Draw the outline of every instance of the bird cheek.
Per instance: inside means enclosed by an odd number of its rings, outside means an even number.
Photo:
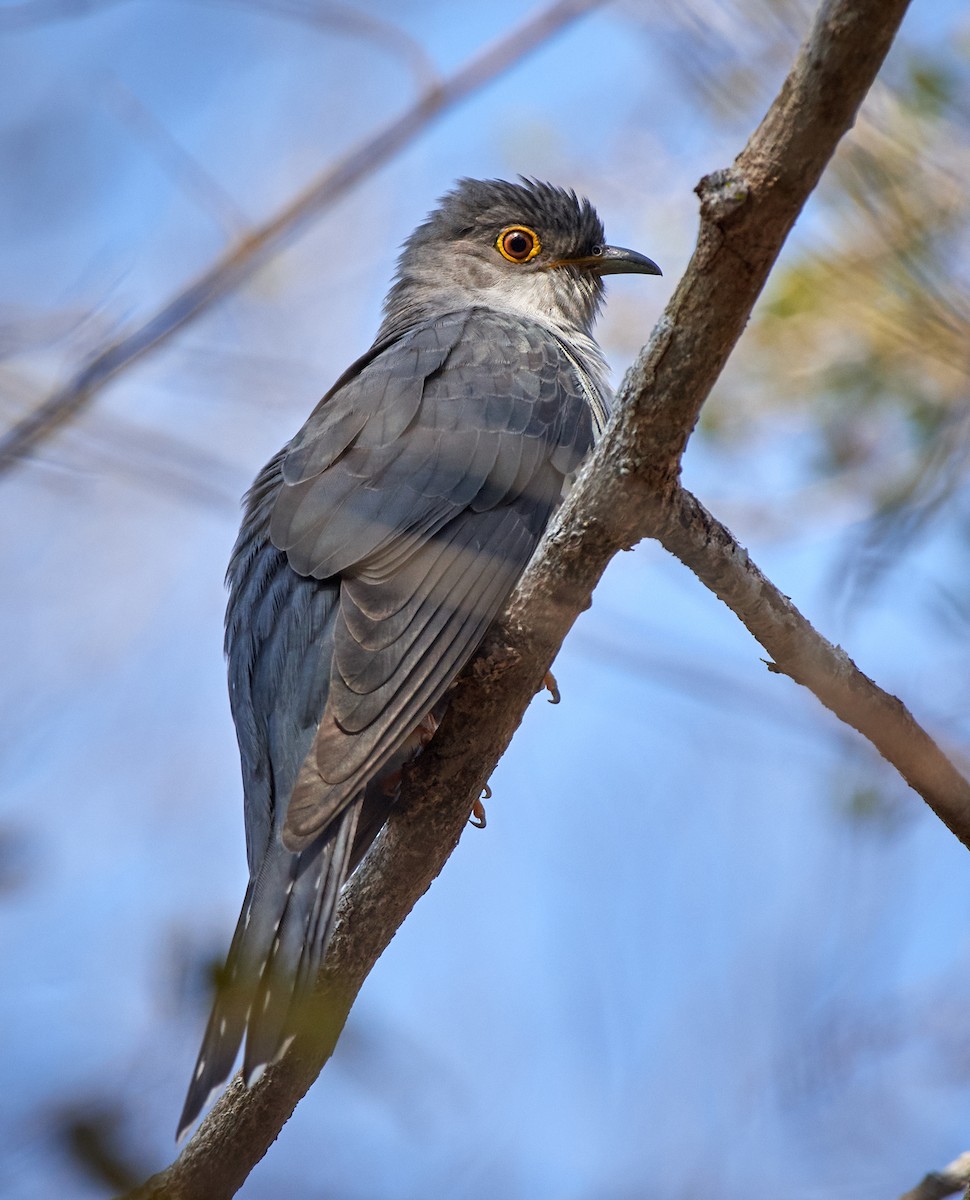
[[[467,263],[465,274],[465,282],[474,289],[485,289],[496,286],[500,283],[502,276],[501,270],[496,268],[495,264],[482,262],[479,258],[470,258]]]

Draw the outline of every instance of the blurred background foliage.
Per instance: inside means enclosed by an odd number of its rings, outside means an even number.
[[[494,778],[487,833],[468,837],[373,973],[334,1059],[242,1196],[633,1198],[894,1196],[966,1147],[970,1036],[963,998],[970,983],[970,883],[964,851],[876,756],[788,682],[765,673],[757,645],[679,565],[647,545],[615,562],[557,662],[564,704],[534,709]],[[221,665],[221,579],[248,481],[373,334],[398,244],[457,175],[538,175],[591,196],[614,239],[659,259],[665,281],[616,281],[600,333],[618,374],[645,339],[693,248],[698,177],[730,162],[778,88],[813,11],[803,0],[627,1],[594,9],[427,130],[162,349],[126,370],[27,462],[1,476],[4,669],[0,681],[0,1020],[6,1033],[0,1094],[0,1193],[13,1199],[104,1196],[162,1165],[245,879],[238,772]],[[688,451],[684,477],[811,619],[908,704],[960,763],[970,759],[967,325],[970,314],[970,19],[959,0],[916,0],[884,73],[797,227]],[[10,428],[104,345],[145,321],[217,256],[428,86],[523,19],[516,4],[361,3],[37,0],[0,4],[0,424]]]
[[[917,5],[912,20],[916,37],[904,38],[823,181],[807,225],[775,275],[716,401],[705,410],[705,432],[713,438],[750,437],[753,405],[768,425],[782,412],[811,422],[808,470],[818,484],[815,495],[853,494],[872,510],[863,535],[890,559],[932,519],[953,516],[940,509],[958,497],[967,467],[968,348],[970,341],[970,236],[966,182],[970,174],[970,26],[920,27],[921,18],[939,19],[941,12],[921,14]],[[764,62],[781,63],[791,55],[793,14],[803,29],[809,5],[773,4],[762,7],[773,18],[754,23],[762,35],[758,63],[689,73],[695,93],[717,120],[747,124],[767,104]],[[724,47],[707,26],[702,63],[716,62]]]

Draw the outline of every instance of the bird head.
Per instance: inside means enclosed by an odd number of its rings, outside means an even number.
[[[542,182],[524,179],[517,183],[462,179],[406,241],[399,262],[397,279],[385,303],[385,325],[397,329],[434,312],[478,305],[509,311],[589,334],[603,295],[603,276],[622,273],[661,274],[659,267],[644,255],[606,243],[603,225],[589,201],[570,191]]]

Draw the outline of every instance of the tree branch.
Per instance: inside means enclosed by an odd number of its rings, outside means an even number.
[[[906,9],[906,0],[824,0],[810,35],[765,119],[731,169],[708,176],[699,187],[702,219],[697,248],[676,293],[621,389],[617,414],[569,495],[500,620],[459,682],[437,736],[406,773],[401,803],[343,894],[335,937],[320,984],[321,1032],[312,1045],[299,1042],[248,1091],[236,1078],[175,1163],[132,1196],[215,1200],[232,1195],[272,1141],[329,1056],[358,990],[384,948],[457,844],[473,803],[504,750],[557,650],[616,550],[652,535],[679,557],[740,617],[773,657],[774,667],[813,690],[826,705],[872,740],[964,842],[970,843],[970,788],[902,706],[864,677],[842,651],[825,641],[761,573],[727,531],[678,485],[680,458],[706,396],[745,324],[790,228],[870,86]]]
[[[155,314],[131,332],[99,349],[74,376],[0,436],[0,474],[8,471],[27,454],[88,407],[98,391],[123,370],[160,345],[244,282],[273,254],[315,220],[355,184],[397,154],[436,119],[516,64],[570,23],[600,4],[604,0],[556,0],[472,59],[450,77],[424,91],[414,103],[399,116],[321,173],[313,183],[269,220],[243,235],[194,281],[165,303]]]
[[[727,529],[688,492],[678,489],[665,509],[662,528],[658,529],[656,538],[726,604],[773,657],[768,669],[787,676],[811,690],[836,716],[865,736],[959,839],[970,849],[970,785],[896,696],[887,693],[861,672],[845,651],[819,635],[791,601],[766,578]]]
[[[918,1185],[901,1196],[899,1200],[941,1200],[970,1187],[970,1152],[965,1152],[941,1171],[928,1173]]]

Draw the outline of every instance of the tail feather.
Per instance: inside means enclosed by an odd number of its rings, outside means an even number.
[[[343,883],[352,871],[351,862],[357,836],[360,816],[365,801],[362,793],[348,806],[333,844],[333,864],[324,881],[322,874],[318,886],[323,885],[323,895],[312,916],[310,925],[301,948],[295,991],[298,996],[312,989],[321,969],[333,934],[340,891]]]
[[[248,1085],[255,1081],[261,1069],[276,1060],[294,1034],[304,1028],[313,1018],[312,996],[315,982],[331,940],[340,890],[346,877],[361,801],[358,796],[329,828],[326,842],[316,855],[299,854],[300,870],[291,884],[288,900],[260,978],[248,1024],[242,1074]]]
[[[257,1079],[261,1069],[278,1058],[301,1025],[301,1014],[310,1012],[309,1001],[332,935],[340,889],[348,874],[363,796],[354,799],[318,840],[296,855],[286,851],[276,842],[270,845],[256,878],[249,885],[179,1123],[177,1138],[181,1137],[231,1073],[244,1033],[247,1039],[242,1073],[248,1086]]]
[[[248,887],[216,998],[210,1015],[177,1130],[176,1139],[180,1141],[189,1127],[230,1074],[244,1033],[249,1006],[248,989],[241,987],[239,966],[244,953],[244,945],[253,903],[255,887],[252,881]]]

